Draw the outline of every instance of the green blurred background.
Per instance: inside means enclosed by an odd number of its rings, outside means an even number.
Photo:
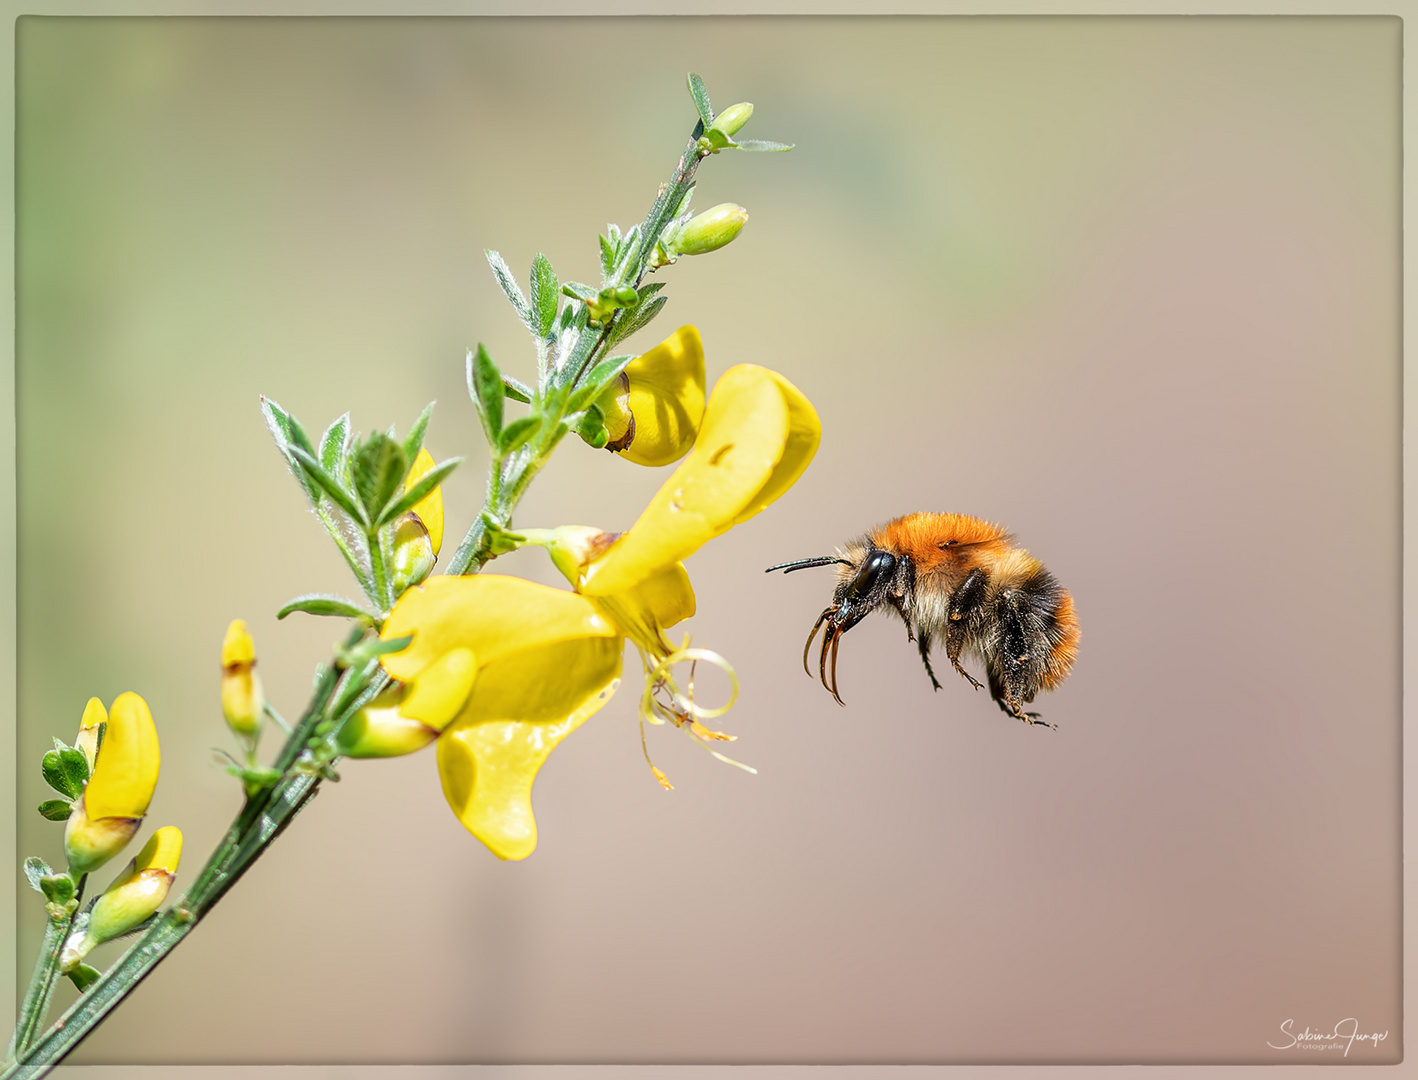
[[[782,502],[690,560],[701,612],[688,628],[736,664],[745,694],[726,722],[751,778],[652,730],[652,752],[677,786],[666,795],[643,766],[628,689],[550,759],[535,792],[542,847],[525,864],[499,865],[442,804],[432,755],[350,764],[244,882],[75,1058],[76,1062],[845,1061],[1301,1061],[1271,1048],[1285,1019],[1325,1030],[1347,1015],[1391,1037],[1361,1061],[1400,1060],[1399,632],[1399,21],[1393,18],[740,18],[733,19],[21,19],[17,32],[20,852],[60,858],[59,830],[30,809],[45,796],[33,763],[54,735],[71,740],[86,698],[141,691],[159,722],[165,768],[149,821],[184,828],[189,881],[240,800],[219,769],[218,648],[230,617],[251,623],[269,696],[292,715],[339,630],[332,622],[272,614],[298,592],[354,590],[268,440],[256,404],[264,392],[316,428],[348,408],[358,428],[406,426],[435,398],[431,450],[469,459],[446,487],[450,551],[480,505],[485,456],[462,382],[463,351],[481,340],[507,370],[529,377],[531,350],[480,254],[495,247],[521,272],[544,250],[563,278],[594,279],[597,230],[640,220],[693,125],[685,71],[703,74],[718,105],[753,100],[752,136],[795,141],[791,155],[720,155],[702,169],[698,205],[736,201],[753,217],[731,248],[665,270],[671,303],[640,345],[693,321],[705,339],[710,379],[745,360],[778,368],[815,401],[825,430],[817,463]],[[764,579],[765,565],[821,553],[887,517],[928,508],[1001,519],[1075,592],[1084,633],[1076,674],[1038,704],[1059,731],[1024,729],[954,678],[934,695],[899,625],[868,620],[841,647],[842,710],[800,671],[801,641],[831,590],[828,570]],[[533,489],[517,521],[626,528],[663,478],[570,441]],[[43,916],[30,893],[19,896],[22,977]],[[497,568],[555,582],[539,551]]]

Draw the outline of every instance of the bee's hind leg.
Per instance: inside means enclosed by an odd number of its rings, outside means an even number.
[[[1038,713],[1029,713],[1000,680],[991,669],[990,676],[990,695],[1005,716],[1011,716],[1028,724],[1035,724],[1039,727],[1050,727],[1058,732],[1058,724],[1052,724],[1040,717]],[[1028,694],[1031,699],[1035,694]]]

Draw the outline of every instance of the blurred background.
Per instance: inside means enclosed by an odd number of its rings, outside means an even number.
[[[756,778],[719,764],[670,731],[651,730],[651,751],[677,787],[664,793],[643,764],[629,688],[551,757],[534,791],[541,847],[526,863],[499,864],[443,804],[432,754],[349,764],[247,878],[75,1057],[75,1062],[1300,1062],[1279,1026],[1328,1030],[1347,1016],[1390,1038],[1349,1061],[1400,1061],[1399,624],[1399,19],[975,18],[858,19],[21,19],[17,30],[20,852],[61,859],[61,827],[39,819],[38,758],[54,735],[72,741],[85,700],[139,690],[158,721],[165,767],[148,825],[181,825],[190,882],[241,799],[211,750],[228,743],[217,700],[219,643],[229,618],[249,621],[270,699],[293,716],[341,626],[275,610],[302,591],[356,592],[262,428],[257,395],[270,395],[316,430],[348,408],[358,429],[406,427],[435,398],[431,451],[469,459],[446,486],[449,554],[481,504],[486,456],[463,382],[463,352],[481,340],[507,371],[529,378],[532,349],[481,256],[496,247],[521,274],[543,250],[564,280],[596,278],[596,232],[640,221],[694,124],[684,73],[701,72],[717,105],[756,103],[748,136],[796,142],[790,155],[719,155],[701,169],[697,206],[741,202],[753,217],[731,248],[666,269],[670,306],[637,343],[645,349],[686,321],[701,329],[711,381],[739,361],[778,368],[815,402],[825,431],[817,461],[784,500],[689,560],[701,612],[687,628],[736,664],[744,696],[724,722]],[[801,642],[832,591],[830,569],[764,578],[766,565],[823,553],[884,519],[919,510],[956,511],[1005,522],[1075,595],[1084,635],[1074,675],[1035,704],[1058,731],[1021,726],[951,675],[935,694],[899,623],[868,619],[841,646],[842,709],[800,669]],[[531,490],[517,523],[627,528],[664,477],[571,440]],[[20,896],[20,975],[27,978],[43,915],[30,893]],[[543,552],[527,550],[495,569],[557,583]]]

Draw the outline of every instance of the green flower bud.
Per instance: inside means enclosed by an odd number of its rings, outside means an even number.
[[[710,130],[717,130],[730,137],[737,133],[748,121],[752,115],[754,107],[751,103],[743,102],[728,107],[716,116]]]
[[[436,559],[430,533],[416,513],[410,513],[403,519],[394,535],[393,582],[395,594],[400,595],[408,588],[423,581],[433,569]]]
[[[670,255],[696,255],[711,252],[727,245],[735,239],[748,219],[748,212],[742,207],[728,202],[716,206],[698,215],[685,224],[676,234],[670,244]]]

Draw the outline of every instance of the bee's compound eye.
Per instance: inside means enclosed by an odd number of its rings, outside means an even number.
[[[896,560],[893,554],[884,550],[876,550],[865,559],[857,574],[853,590],[859,594],[870,592],[881,579],[890,575],[894,569]]]

